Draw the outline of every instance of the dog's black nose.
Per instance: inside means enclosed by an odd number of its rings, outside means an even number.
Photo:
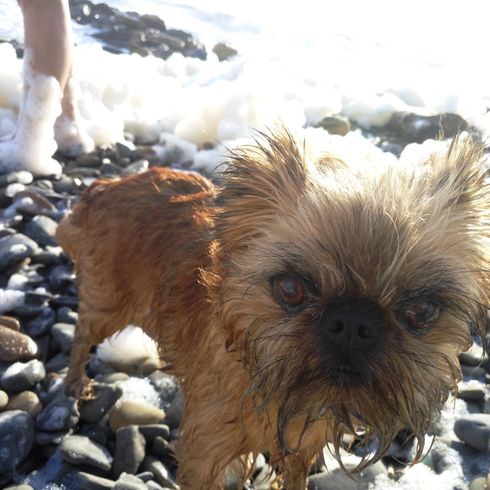
[[[365,350],[375,344],[384,329],[385,320],[383,312],[379,306],[372,300],[366,299],[347,298],[347,299],[338,300],[327,307],[323,314],[322,329],[329,342],[348,350]]]

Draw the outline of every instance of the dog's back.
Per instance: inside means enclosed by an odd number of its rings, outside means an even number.
[[[130,323],[140,325],[158,342],[162,334],[160,325],[163,316],[170,336],[176,334],[171,322],[186,323],[171,316],[177,309],[173,299],[181,287],[191,295],[195,287],[195,296],[203,296],[198,278],[199,270],[204,264],[210,239],[211,214],[213,194],[213,186],[208,180],[196,174],[153,168],[147,172],[115,181],[109,180],[96,181],[83,195],[71,214],[60,223],[56,234],[59,244],[75,264],[79,282],[79,321],[67,379],[68,390],[75,394],[81,390],[77,380],[83,377],[84,366],[91,347]],[[178,264],[186,263],[184,272],[179,272]],[[190,312],[192,308],[180,310]],[[70,390],[70,383],[76,387]]]

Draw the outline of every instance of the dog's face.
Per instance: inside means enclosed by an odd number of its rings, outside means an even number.
[[[462,140],[454,142],[447,155],[433,156],[422,166],[356,170],[330,156],[310,162],[286,131],[276,137],[269,137],[257,146],[235,152],[220,195],[217,229],[220,262],[217,271],[221,278],[218,303],[229,349],[239,351],[251,378],[248,393],[261,408],[273,403],[278,407],[278,434],[282,444],[289,420],[303,415],[307,423],[324,417],[329,423],[337,451],[344,433],[364,431],[364,440],[377,439],[377,448],[373,460],[381,456],[399,430],[406,428],[416,434],[421,452],[426,429],[460,379],[458,353],[470,347],[472,330],[483,334],[487,317],[489,269],[490,202],[481,145]]]

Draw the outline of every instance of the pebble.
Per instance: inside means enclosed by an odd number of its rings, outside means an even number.
[[[488,490],[489,487],[487,485],[488,481],[486,476],[482,475],[475,477],[471,482],[468,490]]]
[[[53,345],[57,347],[65,354],[69,354],[73,342],[75,330],[75,325],[71,323],[55,323],[51,329],[51,334]]]
[[[466,415],[455,421],[454,431],[458,438],[465,442],[472,447],[481,451],[485,451],[489,449],[490,435],[490,414],[475,413]]]
[[[182,392],[179,390],[176,394],[166,412],[166,424],[171,428],[177,428],[179,425],[183,414],[184,408],[184,400]]]
[[[164,424],[149,424],[147,425],[140,425],[139,428],[140,433],[144,436],[147,442],[150,443],[157,437],[160,437],[164,439],[168,440],[170,435],[170,430],[168,426]]]
[[[351,127],[350,123],[348,119],[342,116],[337,115],[335,116],[329,116],[325,117],[316,124],[315,123],[315,127],[319,127],[324,129],[333,135],[339,135],[344,136],[350,131]]]
[[[72,428],[76,426],[80,417],[77,406],[77,402],[74,398],[61,395],[51,401],[36,418],[36,427],[40,430],[50,432],[63,431]]]
[[[101,477],[84,472],[78,472],[73,475],[73,479],[72,483],[74,488],[79,488],[85,490],[106,490],[113,489],[115,482],[106,478]]]
[[[109,414],[109,424],[113,431],[125,426],[132,425],[157,424],[165,420],[165,414],[162,410],[140,403],[127,400],[116,402]]]
[[[43,307],[39,315],[34,319],[29,322],[26,326],[26,332],[30,337],[36,338],[48,334],[55,320],[55,312],[49,307]]]
[[[24,460],[30,452],[33,445],[35,433],[33,421],[29,414],[18,410],[0,413],[0,439],[1,443],[0,452],[0,475],[16,469]]]
[[[0,238],[0,271],[4,271],[9,268],[17,264],[27,257],[31,257],[39,252],[40,250],[36,242],[24,235],[19,233],[18,233]]]
[[[112,462],[113,458],[107,449],[95,443],[85,436],[75,435],[71,435],[64,439],[59,446],[59,449],[63,459],[69,463],[76,465],[86,465],[95,467],[108,472],[112,466]]]
[[[9,399],[8,395],[5,391],[1,390],[0,391],[0,411],[2,411],[7,405],[9,401]]]
[[[173,476],[170,471],[166,468],[164,464],[156,458],[152,456],[146,456],[144,460],[141,465],[142,469],[152,472],[157,482],[164,487],[167,487],[171,489],[178,489]]]
[[[119,386],[98,384],[94,386],[94,399],[85,401],[81,403],[80,412],[80,418],[85,421],[94,423],[99,422],[102,418],[113,406],[122,395],[123,393],[122,389]]]
[[[11,328],[0,325],[0,362],[12,362],[30,359],[36,356],[38,349],[37,345],[30,337]]]
[[[148,490],[148,488],[142,480],[135,476],[131,474],[126,473],[122,473],[118,479],[114,487],[113,486],[114,490]]]
[[[40,215],[38,216],[34,216],[30,222],[25,226],[25,234],[29,237],[36,241],[36,243],[42,246],[52,245],[53,246],[57,245],[57,242],[55,238],[55,234],[57,226],[57,222],[47,216]]]
[[[78,313],[69,308],[65,306],[63,306],[58,309],[57,314],[57,322],[61,323],[76,324],[78,320]]]
[[[17,319],[13,317],[0,315],[0,326],[8,328],[12,330],[19,331],[20,331],[20,323]]]
[[[25,363],[19,362],[10,365],[2,375],[0,379],[0,386],[8,393],[16,393],[31,388],[37,383],[43,380],[46,374],[45,368],[42,362],[38,360],[32,360]]]
[[[117,429],[116,436],[116,442],[114,456],[114,476],[117,478],[124,472],[135,474],[140,466],[145,456],[146,442],[144,437],[135,425],[131,425]]]
[[[6,410],[19,410],[24,411],[28,413],[33,417],[37,416],[42,410],[42,405],[38,397],[34,392],[30,391],[23,391],[19,393],[10,397]]]

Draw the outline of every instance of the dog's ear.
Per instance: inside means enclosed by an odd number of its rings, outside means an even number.
[[[459,136],[454,139],[446,153],[432,155],[427,163],[431,169],[430,185],[428,190],[432,196],[427,219],[433,222],[434,235],[437,236],[437,229],[445,228],[445,233],[440,238],[445,246],[457,252],[461,260],[462,274],[474,275],[479,288],[473,291],[473,299],[481,303],[481,314],[476,326],[479,334],[485,335],[487,312],[490,305],[490,195],[489,156],[483,143],[479,141],[474,141],[468,136]]]
[[[231,152],[228,166],[223,175],[223,185],[219,192],[217,202],[219,213],[217,224],[217,233],[225,248],[229,249],[244,246],[267,226],[279,210],[286,211],[288,206],[294,204],[305,188],[307,179],[307,166],[304,155],[304,148],[299,147],[293,136],[285,128],[273,134],[259,133],[254,145],[243,146]]]

